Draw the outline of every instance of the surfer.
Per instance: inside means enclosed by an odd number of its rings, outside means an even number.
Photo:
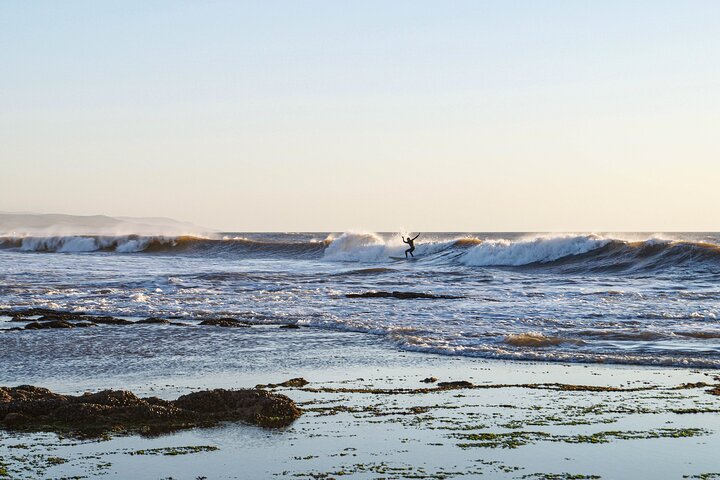
[[[409,235],[406,240],[405,237],[401,235],[402,241],[405,243],[409,245],[409,247],[405,252],[405,256],[407,259],[408,253],[409,253],[411,257],[415,258],[412,252],[415,250],[414,241],[414,240],[418,238],[420,234],[418,233],[414,238],[410,238]]]

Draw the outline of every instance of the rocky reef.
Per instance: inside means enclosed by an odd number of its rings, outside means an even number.
[[[25,327],[0,328],[0,332],[6,332],[24,330],[65,329],[70,329],[80,327],[90,327],[100,325],[157,325],[192,326],[188,323],[175,321],[166,318],[151,317],[135,321],[105,315],[101,316],[80,312],[72,312],[41,308],[29,308],[14,310],[0,310],[0,316],[11,317],[12,322],[25,322]],[[188,318],[197,322],[197,325],[206,326],[233,327],[251,327],[251,323],[233,318],[223,317],[221,318]]]
[[[191,393],[170,401],[155,397],[139,398],[130,391],[118,390],[108,390],[76,396],[58,394],[44,388],[24,385],[15,387],[0,387],[0,427],[8,430],[51,431],[82,435],[99,435],[111,432],[135,432],[154,434],[178,429],[212,425],[225,421],[239,421],[269,428],[286,427],[303,413],[289,397],[259,389],[248,389],[234,390],[216,389]]]

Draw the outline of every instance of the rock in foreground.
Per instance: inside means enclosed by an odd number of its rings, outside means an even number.
[[[77,396],[56,394],[45,388],[24,385],[16,387],[0,387],[0,427],[13,430],[55,431],[72,432],[80,434],[99,434],[111,431],[139,431],[151,433],[200,426],[210,426],[222,421],[241,421],[264,427],[285,427],[301,416],[301,411],[289,397],[257,389],[230,390],[220,389],[197,392],[182,396],[171,402],[154,397],[139,398],[129,391],[109,390]]]

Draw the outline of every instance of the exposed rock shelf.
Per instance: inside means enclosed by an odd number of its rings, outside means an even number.
[[[25,385],[16,387],[0,387],[0,427],[11,430],[54,431],[90,435],[97,435],[112,431],[136,431],[152,433],[199,426],[210,426],[222,421],[239,421],[270,428],[287,426],[303,413],[289,397],[259,389],[232,390],[218,389],[189,393],[169,402],[156,397],[140,398],[128,391],[118,390],[108,390],[76,396],[58,394],[44,388]]]

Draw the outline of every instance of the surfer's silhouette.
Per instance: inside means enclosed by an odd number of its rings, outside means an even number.
[[[418,233],[414,238],[410,238],[409,235],[406,240],[405,237],[401,235],[403,242],[409,245],[409,247],[405,252],[405,256],[407,259],[408,253],[409,253],[411,257],[415,258],[412,252],[415,250],[414,241],[414,240],[418,238],[420,234]]]

